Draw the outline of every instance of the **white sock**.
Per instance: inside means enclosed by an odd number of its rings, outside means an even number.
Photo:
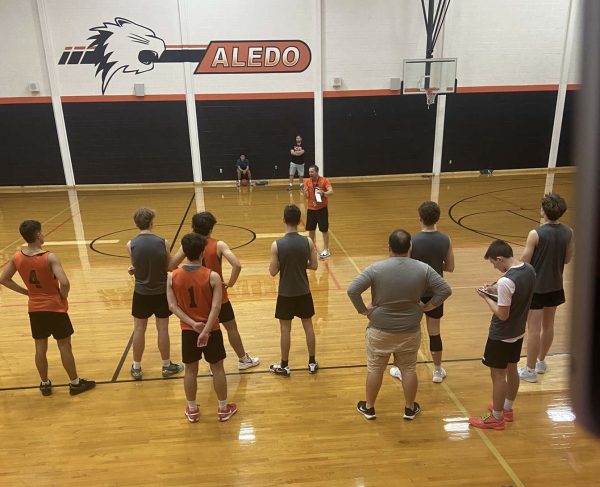
[[[71,380],[70,379],[70,384],[75,385],[73,386],[79,385],[80,381],[79,377],[75,378],[77,379]]]
[[[196,410],[198,409],[197,402],[196,400],[192,401],[187,401],[188,403],[188,409],[192,411]]]
[[[141,362],[139,362],[133,361],[133,365],[132,367],[137,370],[141,369]]]
[[[218,406],[220,410],[222,410],[226,408],[227,404],[227,400],[226,399],[222,401],[220,400],[218,400]]]
[[[249,359],[248,353],[246,353],[241,357],[239,357],[239,361],[242,362],[243,362],[248,359]]]
[[[500,420],[502,417],[502,411],[498,411],[494,410],[493,411],[492,413],[495,419]]]
[[[504,405],[504,410],[508,410],[506,411],[512,410],[513,401],[506,399],[505,398]]]
[[[166,360],[163,360],[162,363],[163,367],[168,367],[171,363],[170,359]]]
[[[441,365],[439,366],[434,366],[434,370],[437,371],[441,371],[442,368]]]
[[[43,385],[49,385],[51,383],[50,379],[45,380],[47,381],[41,381]]]
[[[529,368],[527,365],[527,371],[530,373],[534,373],[535,371],[535,369]]]

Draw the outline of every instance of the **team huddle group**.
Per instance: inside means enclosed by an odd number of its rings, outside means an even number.
[[[241,263],[225,242],[212,238],[212,232],[217,220],[211,212],[201,212],[192,217],[192,232],[182,237],[180,249],[172,256],[167,242],[153,233],[154,211],[141,207],[132,216],[140,233],[126,245],[132,262],[129,272],[136,277],[132,303],[133,327],[133,362],[129,372],[135,381],[143,378],[141,363],[145,345],[145,334],[148,318],[155,315],[163,378],[184,372],[185,415],[191,424],[200,421],[200,411],[196,400],[198,365],[202,357],[209,363],[218,402],[217,418],[227,422],[237,411],[237,405],[227,401],[227,379],[224,369],[225,349],[220,323],[224,326],[241,371],[261,364],[245,350],[227,292],[236,282],[241,272]],[[389,257],[366,268],[349,284],[348,295],[357,312],[369,318],[365,340],[367,359],[366,399],[358,402],[357,409],[366,419],[376,419],[375,402],[391,355],[394,363],[389,373],[401,381],[405,398],[404,419],[413,420],[422,409],[415,400],[418,386],[416,366],[420,341],[420,320],[425,312],[433,365],[433,382],[441,383],[448,373],[442,366],[442,343],[440,328],[444,302],[452,293],[442,274],[455,270],[451,239],[436,229],[441,210],[435,202],[427,201],[418,208],[422,231],[413,236],[398,228],[388,238]],[[517,260],[509,244],[499,239],[491,243],[484,257],[504,275],[495,283],[476,289],[493,314],[482,362],[491,369],[492,399],[485,415],[468,419],[472,426],[500,430],[514,420],[513,407],[521,379],[536,383],[538,374],[546,373],[545,358],[552,344],[555,307],[565,302],[562,273],[573,254],[573,231],[558,221],[568,207],[559,194],[546,194],[541,203],[542,224],[529,233],[522,257]],[[40,222],[27,219],[18,229],[28,245],[13,255],[0,276],[0,284],[29,297],[30,325],[36,348],[35,361],[41,380],[40,391],[45,396],[52,394],[46,355],[49,335],[56,339],[63,365],[70,379],[69,392],[73,395],[95,388],[95,382],[78,377],[71,346],[72,325],[68,315],[69,282],[57,256],[43,249],[44,239]],[[285,235],[272,243],[269,270],[272,276],[280,275],[275,314],[281,325],[281,360],[268,368],[275,376],[290,377],[289,357],[292,319],[300,318],[305,332],[308,351],[308,373],[315,374],[319,369],[312,318],[315,313],[306,270],[317,270],[319,256],[314,241],[314,227],[307,238],[298,232],[302,214],[297,205],[287,205],[283,212]],[[168,323],[171,313],[180,318],[183,365],[171,362]],[[307,226],[312,206],[323,202],[332,191],[329,181],[321,183],[322,196],[314,199],[319,190],[305,182],[305,192],[309,199]],[[527,366],[517,367],[526,330],[528,334]],[[223,279],[222,258],[232,266],[228,281]],[[319,181],[318,168],[313,166],[310,181]],[[12,279],[17,271],[26,285],[26,289]],[[361,295],[370,288],[372,296],[366,305]],[[326,246],[320,256],[330,257]],[[327,234],[328,221],[323,229],[318,221],[320,230]]]

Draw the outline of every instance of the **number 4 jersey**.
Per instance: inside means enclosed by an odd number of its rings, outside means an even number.
[[[211,309],[213,292],[210,282],[210,276],[212,271],[206,267],[187,264],[173,271],[172,276],[172,286],[178,305],[189,317],[198,322],[206,322]],[[181,321],[181,328],[185,330],[192,330],[191,326]],[[213,329],[219,329],[218,320]]]
[[[48,260],[49,252],[45,252],[31,256],[25,254],[20,250],[12,257],[18,272],[26,286],[29,293],[28,312],[37,312],[41,311],[66,313],[68,309],[68,303],[66,299],[63,299],[59,292],[59,284],[51,268]]]

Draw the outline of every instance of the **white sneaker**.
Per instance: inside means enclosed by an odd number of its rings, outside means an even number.
[[[535,370],[534,370],[530,372],[527,367],[520,367],[519,369],[518,367],[518,372],[520,379],[531,383],[536,383],[537,381],[537,374]]]
[[[331,255],[328,249],[324,249],[319,255],[320,258],[323,259],[327,258]]]
[[[536,373],[539,374],[543,374],[546,372],[547,368],[545,361],[541,361],[538,359],[536,363],[535,370]]]
[[[245,356],[238,360],[238,368],[239,370],[243,370],[254,367],[260,364],[260,361],[258,357],[252,357],[247,353],[246,352]]]
[[[390,375],[395,378],[400,379],[398,380],[402,381],[402,377],[401,372],[398,367],[395,367],[395,366],[390,369]]]
[[[435,369],[434,368],[432,381],[435,383],[441,383],[443,380],[447,375],[445,369],[440,367],[439,369]]]

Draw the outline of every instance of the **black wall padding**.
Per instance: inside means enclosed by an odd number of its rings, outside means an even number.
[[[428,110],[424,96],[399,95],[389,96],[324,98],[324,153],[327,176],[349,176],[415,173],[431,173],[432,169],[436,112],[435,105]]]
[[[308,164],[314,163],[314,99],[275,99],[273,100],[221,100],[197,101],[196,105],[203,177],[206,181],[235,179],[235,161],[243,152],[251,162],[252,175],[254,179],[283,178],[289,174],[290,150],[294,144],[295,137],[298,133],[304,138],[306,173],[308,173]],[[273,169],[276,164],[278,169]]]
[[[566,94],[562,123],[558,154],[557,157],[557,166],[575,166],[575,161],[573,155],[576,139],[575,133],[576,129],[576,108],[579,92],[576,90],[569,90]]]
[[[0,136],[2,140],[0,144],[0,186],[31,185],[64,185],[65,181],[52,105],[48,104],[0,104]]]
[[[76,184],[112,183],[176,182],[193,180],[186,106],[184,101],[147,101],[142,102],[64,103],[63,106]]]
[[[442,163],[442,171],[459,171],[489,169],[493,170],[543,167],[547,166],[551,140],[557,94],[556,90],[531,92],[491,93],[459,93],[447,97]]]

